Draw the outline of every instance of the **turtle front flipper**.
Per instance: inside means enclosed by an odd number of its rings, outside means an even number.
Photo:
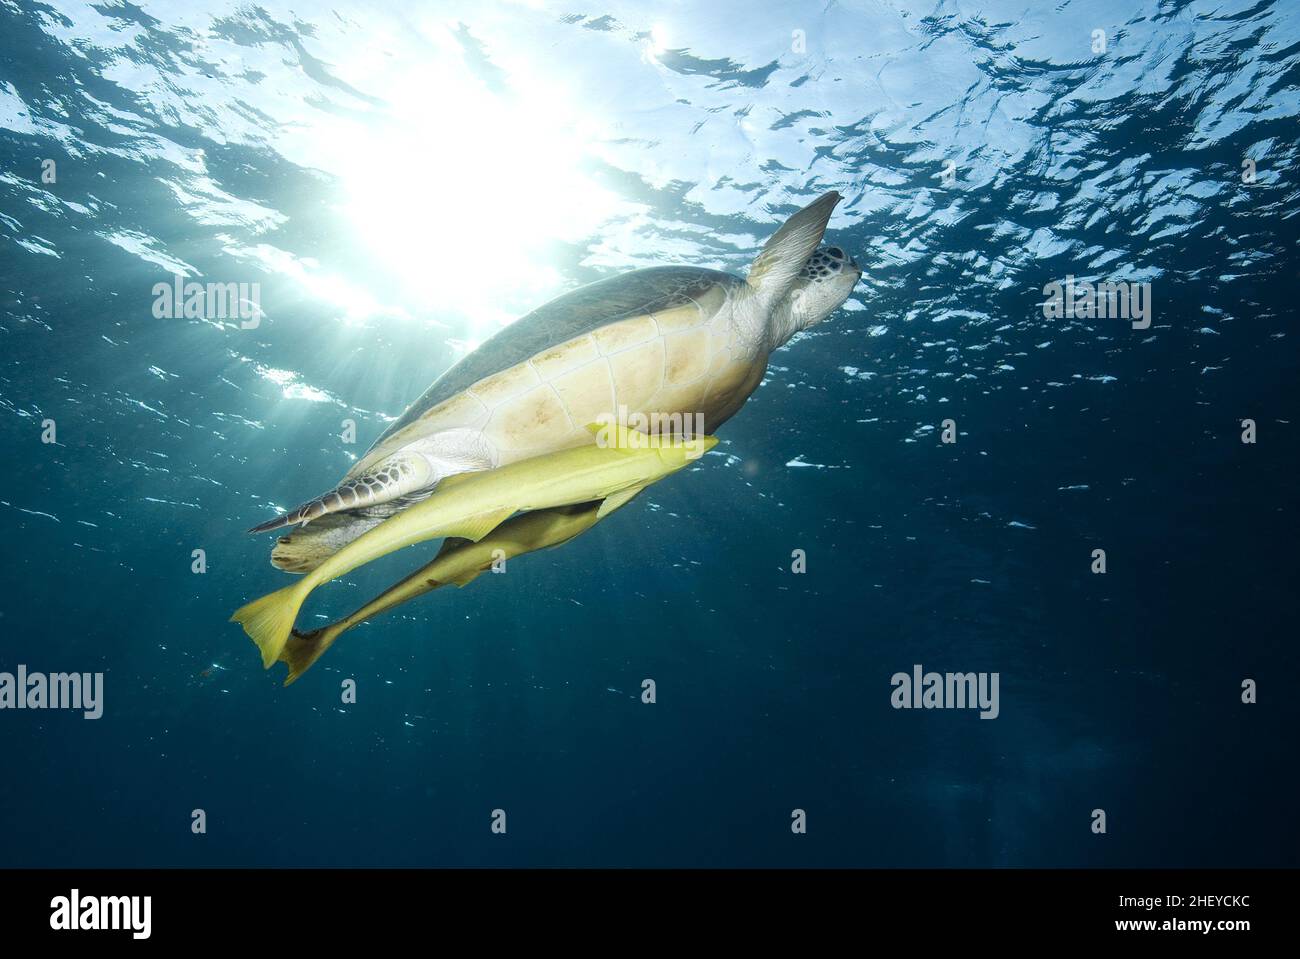
[[[342,483],[334,489],[281,516],[250,528],[249,533],[260,533],[298,524],[306,524],[325,515],[376,506],[434,485],[441,478],[428,459],[417,452],[402,451],[386,458],[367,471]]]
[[[817,250],[828,224],[832,211],[843,198],[837,191],[830,191],[796,213],[769,239],[750,269],[746,281],[765,313],[791,291],[809,259]]]

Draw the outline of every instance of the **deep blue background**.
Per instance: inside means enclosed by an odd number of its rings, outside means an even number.
[[[926,237],[945,256],[906,266],[873,255],[893,226],[860,220],[829,235],[869,266],[870,296],[773,359],[774,370],[699,470],[678,475],[566,548],[512,562],[509,575],[435,594],[350,634],[296,685],[283,690],[228,614],[283,581],[244,529],[290,499],[320,490],[346,468],[333,437],[345,411],[327,403],[290,407],[245,358],[282,367],[367,407],[356,414],[365,445],[452,359],[442,342],[418,350],[379,327],[340,344],[303,306],[248,335],[148,313],[158,268],[103,243],[78,221],[33,208],[24,189],[0,182],[0,209],[61,250],[60,258],[31,254],[0,233],[0,427],[8,468],[0,509],[7,589],[0,601],[0,669],[105,671],[105,717],[94,722],[57,712],[0,712],[0,865],[1212,865],[1296,865],[1296,383],[1295,116],[1259,119],[1196,152],[1196,169],[1230,187],[1177,236],[1134,242],[1156,279],[1154,329],[1136,332],[1118,320],[1048,326],[1039,309],[1041,286],[1087,265],[1076,253],[1022,261],[1010,287],[975,280],[967,253],[1014,256],[1017,241],[986,229],[1012,216],[1029,230],[1053,225],[1084,248],[1143,233],[1144,200],[1088,227],[1029,209],[1025,196],[1054,186],[1033,156],[978,195],[968,219]],[[207,145],[210,171],[228,190],[292,213],[276,242],[320,256],[331,252],[330,184],[249,147]],[[100,173],[101,219],[146,232],[221,277],[221,253],[194,244],[143,159],[59,156],[62,184]],[[1179,166],[1193,119],[1186,101],[1130,93],[1049,123],[1105,122],[1094,155]],[[125,96],[13,7],[5,5],[0,77],[32,105],[81,85],[109,104]],[[914,665],[1001,673],[1001,715],[891,710],[889,677]],[[393,556],[320,593],[313,614],[346,612],[415,564]],[[34,184],[49,142],[0,128],[0,165]],[[1284,144],[1255,200],[1235,181],[1244,150],[1268,136]],[[929,322],[935,291],[992,320]],[[950,415],[962,431],[955,447],[918,428]],[[1295,47],[1268,54],[1286,66],[1281,90],[1295,91]],[[908,173],[906,156],[880,143],[873,158]],[[290,302],[276,277],[256,275],[269,301]],[[1259,55],[1247,43],[1224,53],[1224,70]],[[203,140],[199,132],[157,121],[175,142]],[[673,212],[676,191],[633,188]],[[60,445],[41,445],[39,422],[57,420]],[[977,378],[938,380],[949,357]],[[792,808],[808,810],[808,835],[789,832]],[[208,835],[190,834],[191,809],[207,810]],[[1258,420],[1259,443],[1240,443],[1242,418]],[[509,814],[508,836],[489,833],[489,812]],[[358,703],[339,704],[342,679],[357,679]],[[1259,682],[1259,704],[1240,703],[1242,679]],[[642,678],[656,679],[658,703],[639,702]],[[1108,551],[1107,575],[1088,572],[1096,547]],[[788,571],[793,548],[807,550],[808,573]],[[190,573],[193,548],[207,550],[208,574]],[[1107,810],[1108,835],[1090,833],[1095,807]],[[572,283],[601,274],[575,264]],[[1261,259],[1227,266],[1243,248]]]

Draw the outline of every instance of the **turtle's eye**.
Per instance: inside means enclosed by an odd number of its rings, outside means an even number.
[[[830,247],[827,251],[828,255],[835,260],[843,260],[845,256],[842,250],[837,247]]]

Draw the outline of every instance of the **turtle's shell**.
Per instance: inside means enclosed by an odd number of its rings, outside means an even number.
[[[724,306],[745,283],[720,271],[681,267],[663,267],[638,270],[593,283],[555,299],[502,330],[446,371],[379,439],[347,475],[354,476],[405,446],[448,430],[479,430],[493,453],[494,466],[592,441],[586,425],[625,408],[628,413],[703,414],[706,431],[736,411],[761,378],[767,355],[755,356],[754,345],[741,342]]]

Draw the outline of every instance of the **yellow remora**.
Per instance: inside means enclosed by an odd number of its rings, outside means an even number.
[[[460,540],[448,541],[434,560],[388,589],[350,615],[310,632],[293,631],[278,658],[290,667],[283,685],[289,685],[305,672],[344,632],[395,607],[448,584],[463,587],[496,562],[565,543],[589,529],[598,521],[599,501],[526,513],[510,520],[476,543]]]
[[[686,440],[650,436],[615,425],[594,424],[588,427],[596,435],[597,443],[528,459],[501,468],[457,477],[425,501],[400,512],[350,543],[294,584],[260,598],[236,610],[230,621],[239,622],[261,651],[264,668],[269,668],[280,658],[300,608],[309,594],[318,586],[382,556],[420,542],[441,537],[458,537],[478,542],[515,513],[604,500],[597,512],[598,519],[635,496],[641,489],[681,469],[717,444],[714,437],[702,436]]]

